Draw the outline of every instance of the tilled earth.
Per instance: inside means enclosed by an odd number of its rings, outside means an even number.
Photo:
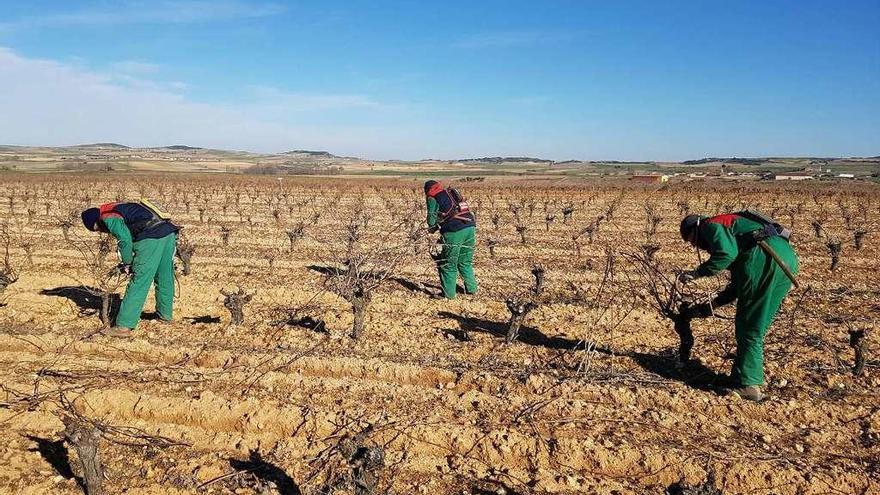
[[[71,412],[102,427],[101,451],[107,493],[296,493],[575,494],[710,493],[741,494],[880,494],[880,365],[873,354],[880,285],[874,265],[879,253],[877,188],[804,186],[785,191],[774,185],[679,184],[658,190],[626,184],[458,184],[481,215],[476,267],[481,293],[448,301],[432,298],[437,282],[426,249],[415,249],[374,295],[365,336],[356,341],[347,336],[352,319],[347,302],[324,288],[321,267],[331,265],[347,221],[361,208],[375,213],[364,242],[392,243],[394,218],[421,202],[418,182],[285,180],[284,189],[271,179],[142,176],[103,178],[14,176],[0,185],[1,214],[10,235],[10,259],[20,277],[4,293],[0,317],[0,492],[82,494],[77,454],[62,438],[62,416]],[[619,325],[595,318],[596,307],[570,296],[571,287],[598,287],[608,250],[622,253],[650,242],[662,246],[656,257],[666,268],[693,266],[698,257],[676,238],[682,201],[698,212],[735,211],[744,205],[757,206],[794,228],[802,266],[801,287],[791,293],[766,340],[768,401],[756,404],[725,396],[721,384],[734,352],[732,309],[721,309],[719,318],[694,322],[697,342],[692,363],[677,366],[677,335],[649,304],[637,297],[624,259],[617,256],[612,300]],[[99,336],[98,300],[81,289],[94,284],[77,242],[94,241],[77,223],[65,242],[58,218],[83,205],[113,200],[118,196],[162,198],[197,248],[191,276],[181,277],[174,323],[145,319],[131,340]],[[505,346],[506,297],[529,286],[529,269],[538,262],[546,269],[549,295],[529,316],[518,342]],[[241,287],[255,295],[240,326],[231,325],[219,290]],[[853,375],[848,330],[868,328],[867,363],[860,377]],[[593,242],[571,240],[616,202],[616,212],[596,230]],[[836,235],[845,247],[839,267],[832,273],[826,243]],[[646,234],[646,204],[654,205],[662,218],[656,234]],[[855,223],[872,228],[860,251],[851,246]],[[284,231],[306,219],[305,236],[291,247]],[[523,246],[514,225],[528,225],[529,238]],[[569,223],[562,223],[562,207],[576,205]],[[815,237],[811,221],[823,220],[823,238]],[[233,230],[227,246],[222,245],[220,226]],[[701,283],[707,293],[724,285],[718,280]],[[485,245],[490,238],[497,245],[494,259]]]

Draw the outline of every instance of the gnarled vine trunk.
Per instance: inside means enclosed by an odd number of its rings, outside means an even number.
[[[372,295],[371,291],[366,291],[358,287],[344,298],[352,305],[353,321],[350,333],[351,338],[358,339],[363,333],[366,327],[367,311],[372,299]]]
[[[506,300],[506,306],[511,314],[506,335],[505,342],[509,344],[515,341],[518,337],[520,330],[525,319],[532,310],[539,306],[539,299],[543,292],[544,286],[544,270],[540,265],[536,265],[531,272],[534,278],[533,285],[523,299],[510,298]]]
[[[244,323],[244,307],[252,300],[253,294],[246,294],[244,290],[240,288],[237,292],[228,292],[221,289],[221,294],[225,296],[224,301],[224,306],[229,310],[231,317],[231,321],[233,325],[240,325]]]
[[[104,495],[103,482],[104,473],[99,450],[99,446],[101,435],[100,431],[94,426],[71,416],[65,416],[62,420],[65,426],[63,433],[66,442],[72,445],[77,455],[87,495]]]

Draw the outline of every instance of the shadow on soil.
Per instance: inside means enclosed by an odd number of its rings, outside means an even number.
[[[667,488],[666,495],[724,495],[719,489],[715,488],[714,484],[710,481],[707,481],[697,486],[688,486],[682,482],[676,483]]]
[[[29,435],[26,437],[37,444],[36,449],[31,449],[31,451],[37,450],[43,459],[47,461],[58,474],[66,479],[74,479],[81,489],[85,490],[84,480],[74,474],[70,462],[69,454],[63,440],[51,440]]]
[[[402,277],[392,277],[390,280],[398,284],[408,291],[418,293],[422,293],[434,297],[442,296],[440,287],[433,285],[429,285],[411,281]]]
[[[622,352],[617,355],[629,357],[637,364],[645,370],[666,379],[678,381],[692,388],[721,394],[725,393],[725,389],[729,384],[729,376],[721,374],[707,367],[698,361],[692,360],[683,366],[678,365],[677,356],[673,355],[668,356],[634,352]]]
[[[221,318],[216,316],[208,315],[201,315],[203,316],[190,317],[186,317],[183,319],[189,321],[192,325],[201,324],[218,324],[221,322]]]
[[[529,326],[522,326],[519,333],[518,341],[530,345],[546,347],[550,349],[567,350],[583,349],[585,344],[581,340],[555,336],[547,336],[537,329]],[[499,322],[477,318],[467,317],[446,311],[439,311],[438,316],[442,318],[453,319],[457,321],[462,331],[484,333],[500,337],[505,337],[507,332],[507,322]],[[600,353],[604,350],[597,349]]]
[[[302,317],[289,319],[286,323],[288,325],[294,326],[314,331],[320,333],[329,334],[329,332],[326,328],[326,324],[323,320],[314,318],[310,316],[304,316]]]
[[[142,312],[141,316],[141,320],[144,321],[168,321],[162,319],[158,312],[152,311],[154,312]]]
[[[322,275],[329,276],[337,273],[337,269],[328,266],[314,265],[308,265],[307,269],[314,271]],[[339,272],[343,272],[341,269]]]
[[[676,355],[659,355],[630,351],[617,351],[616,355],[630,358],[644,370],[669,380],[679,381],[688,386],[700,390],[722,394],[726,392],[725,388],[730,384],[728,375],[718,373],[698,361],[692,360],[684,366],[678,366]],[[450,335],[460,341],[468,341],[470,332],[485,333],[503,338],[507,331],[507,323],[463,316],[446,311],[439,311],[438,317],[457,320],[461,330],[445,329],[444,333]],[[526,344],[559,350],[584,350],[584,343],[579,340],[556,336],[547,336],[534,327],[523,326],[520,331],[518,341]],[[611,349],[596,346],[595,351],[602,354],[611,355]]]
[[[101,308],[101,304],[100,290],[86,286],[63,286],[50,289],[45,289],[39,292],[42,295],[66,298],[76,304],[82,315],[91,315],[99,313]],[[121,298],[119,294],[113,293],[110,298],[110,317],[114,320],[121,303]]]
[[[443,298],[443,292],[439,285],[435,284],[424,284],[420,282],[411,280],[401,277],[389,277],[388,280],[399,285],[408,291],[427,295],[432,297],[439,298]],[[324,276],[336,275],[337,273],[344,274],[346,271],[328,266],[314,265],[310,265],[305,267]],[[459,294],[466,294],[464,287],[458,284],[455,291]]]
[[[412,292],[425,294],[434,297],[441,295],[441,290],[439,286],[433,285],[423,284],[419,282],[415,282],[402,277],[389,277],[389,281],[395,282],[405,289]],[[333,268],[333,267],[317,265],[309,265],[307,268],[322,275],[327,276],[338,274],[345,274],[344,270]],[[464,289],[460,288],[460,292],[464,293]]]
[[[263,459],[257,451],[252,450],[248,460],[229,459],[232,468],[242,472],[248,472],[265,482],[270,482],[274,484],[281,495],[302,495],[301,490],[291,477],[284,472],[281,468]]]

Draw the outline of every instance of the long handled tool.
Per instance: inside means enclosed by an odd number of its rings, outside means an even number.
[[[757,245],[778,264],[785,274],[791,281],[795,288],[799,288],[799,284],[794,274],[784,261],[779,256],[769,245],[765,240],[757,240]]]

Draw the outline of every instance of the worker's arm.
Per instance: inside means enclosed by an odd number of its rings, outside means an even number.
[[[720,224],[712,223],[707,223],[700,230],[698,234],[710,253],[709,259],[698,266],[694,274],[699,277],[713,276],[726,269],[730,266],[739,254],[735,236],[726,228]]]
[[[438,227],[439,206],[436,200],[431,197],[427,197],[427,224],[431,232],[435,231]]]
[[[736,286],[732,280],[722,291],[718,293],[712,301],[712,305],[715,309],[726,305],[731,303],[737,299],[737,295]]]
[[[114,217],[107,217],[102,220],[108,231],[116,238],[121,262],[125,264],[131,264],[133,259],[133,251],[131,234],[128,228],[122,218]]]

